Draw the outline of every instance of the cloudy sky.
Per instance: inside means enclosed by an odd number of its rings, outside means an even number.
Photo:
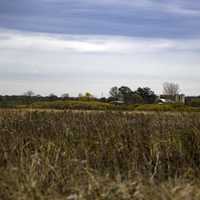
[[[176,82],[181,86],[182,92],[188,95],[200,95],[200,12],[200,1],[194,0],[100,0],[0,0],[0,94],[21,94],[28,90],[44,95],[51,93],[59,95],[66,92],[72,95],[89,91],[98,96],[107,95],[110,87],[125,85],[135,89],[139,86],[149,86],[159,94],[162,90],[162,83],[166,81]]]

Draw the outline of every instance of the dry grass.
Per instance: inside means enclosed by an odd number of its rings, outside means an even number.
[[[92,199],[105,200],[124,199],[147,200],[151,199],[156,200],[179,200],[200,199],[200,113],[151,113],[147,115],[142,113],[102,112],[73,112],[71,111],[59,112],[32,111],[34,112],[8,111],[5,110],[0,112],[0,199],[5,200],[33,200],[38,199],[61,200]]]

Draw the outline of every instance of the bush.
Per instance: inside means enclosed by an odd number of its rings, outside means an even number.
[[[107,110],[112,108],[112,105],[108,104],[110,103],[105,103],[93,101],[54,101],[52,102],[37,102],[32,104],[31,107],[34,108],[52,109],[68,109],[81,110],[79,109],[88,110]]]
[[[200,98],[196,99],[194,99],[192,100],[190,105],[194,107],[200,107]]]

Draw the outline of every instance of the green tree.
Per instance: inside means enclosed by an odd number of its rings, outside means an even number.
[[[111,98],[115,99],[113,100],[118,100],[119,96],[119,91],[118,87],[114,86],[116,87],[112,87],[109,92]]]
[[[143,98],[144,103],[153,103],[155,102],[157,97],[154,92],[155,91],[152,91],[149,87],[145,87],[143,88],[139,87],[135,92],[135,93]]]
[[[85,95],[85,97],[89,98],[93,98],[93,96],[90,92],[86,92]]]
[[[133,95],[134,93],[133,92],[129,87],[125,86],[121,86],[119,89],[119,99],[124,101],[124,102],[128,104],[133,103]]]
[[[86,92],[84,95],[80,94],[79,95],[79,100],[85,101],[94,100],[95,98],[90,92]]]

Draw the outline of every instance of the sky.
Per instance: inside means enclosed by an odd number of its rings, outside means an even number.
[[[107,96],[110,88],[114,86],[128,86],[134,90],[139,86],[144,87],[148,86],[158,94],[162,94],[162,86],[164,82],[174,82],[180,84],[181,92],[187,95],[200,95],[200,89],[199,85],[200,79],[200,1],[192,0],[103,0],[14,0],[0,0],[0,94],[22,94],[28,90],[32,90],[37,94],[46,95],[53,93],[57,95],[68,93],[73,96],[86,92],[90,92],[96,96]]]

